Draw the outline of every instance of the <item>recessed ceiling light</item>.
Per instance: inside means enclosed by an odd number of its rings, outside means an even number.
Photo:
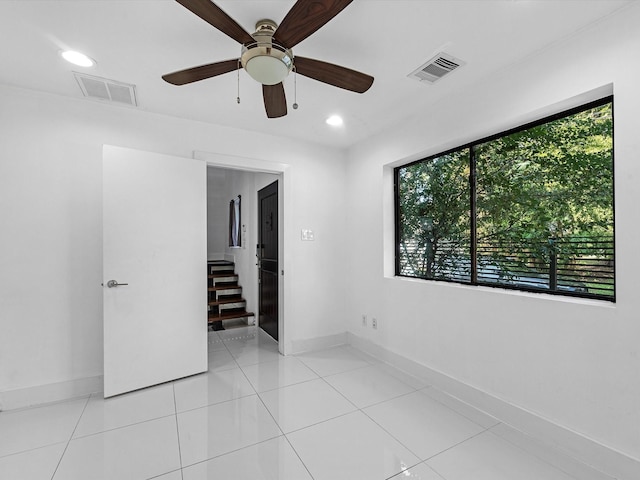
[[[343,120],[340,116],[336,115],[333,115],[326,119],[326,123],[329,125],[334,126],[339,126],[343,125]]]
[[[95,65],[95,61],[86,55],[82,53],[75,51],[65,51],[61,53],[61,54],[64,59],[69,62],[75,65],[83,67],[90,67]]]

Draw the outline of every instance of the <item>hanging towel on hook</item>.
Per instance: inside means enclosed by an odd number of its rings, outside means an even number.
[[[238,197],[230,201],[229,214],[229,247],[240,247],[241,245],[240,225],[241,213],[240,215],[241,198],[239,194]]]

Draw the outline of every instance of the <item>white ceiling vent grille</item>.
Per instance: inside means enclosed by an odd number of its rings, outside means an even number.
[[[115,103],[123,105],[137,106],[135,85],[125,83],[99,77],[92,76],[74,72],[74,75],[83,93],[86,97]]]
[[[445,53],[441,52],[432,58],[409,75],[407,77],[423,82],[433,83],[450,73],[459,67],[465,64],[465,62]]]

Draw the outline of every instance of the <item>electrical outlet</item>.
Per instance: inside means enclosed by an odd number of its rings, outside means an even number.
[[[367,326],[367,316],[368,315],[364,314],[362,316],[362,326],[365,327]]]
[[[372,318],[372,327],[373,329],[377,329],[378,325],[377,319],[376,318]]]

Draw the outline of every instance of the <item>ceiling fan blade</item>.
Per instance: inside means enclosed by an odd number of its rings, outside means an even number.
[[[266,113],[268,118],[277,118],[287,115],[287,107],[283,83],[272,85],[263,85],[263,94]]]
[[[167,82],[176,85],[184,85],[216,76],[233,71],[238,69],[240,65],[239,59],[233,59],[186,69],[163,75],[162,78]]]
[[[355,92],[360,93],[366,92],[371,86],[374,80],[373,77],[363,73],[330,63],[308,58],[296,56],[294,60],[295,71],[300,74],[327,84]]]
[[[328,22],[350,4],[354,0],[298,0],[284,18],[277,29],[274,35],[275,39],[282,45],[288,48],[291,48],[315,32]]]
[[[245,44],[254,42],[253,37],[248,33],[234,20],[219,7],[209,0],[175,0],[201,18],[216,28],[241,44]]]

